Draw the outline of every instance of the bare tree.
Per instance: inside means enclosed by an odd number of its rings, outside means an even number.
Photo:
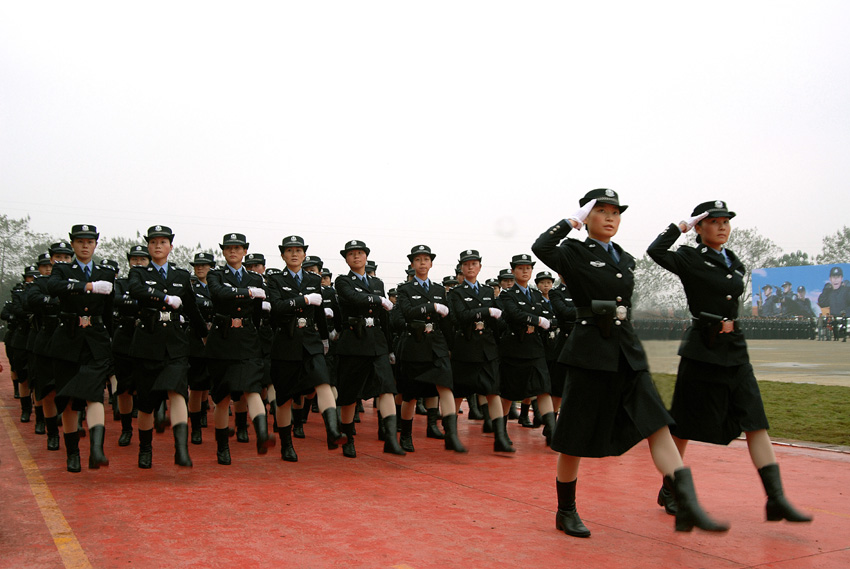
[[[815,258],[818,264],[845,263],[850,262],[850,227],[844,226],[842,229],[831,235],[825,236],[823,240],[823,252]]]
[[[777,266],[777,260],[782,250],[770,239],[761,235],[756,227],[743,229],[738,228],[732,231],[728,243],[729,248],[737,255],[747,270],[744,279],[744,293],[741,299],[741,314],[748,314],[752,298],[751,282],[752,278],[752,271],[756,269]]]

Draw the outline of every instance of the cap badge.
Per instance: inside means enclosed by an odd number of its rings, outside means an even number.
[[[724,207],[724,203],[722,201],[718,200],[714,204],[716,208],[722,208]]]
[[[86,231],[90,230],[89,229],[88,225],[82,225],[81,230]]]
[[[526,255],[522,255],[522,259],[525,260],[529,259],[528,258],[528,256]]]
[[[290,241],[294,242],[297,241],[297,237],[296,236],[292,236],[290,239]]]
[[[234,240],[236,239],[236,235],[235,234],[231,234],[230,237],[230,239]]]
[[[64,242],[60,242],[59,245],[61,247],[67,247],[67,244]]]
[[[350,245],[357,245],[357,240],[352,240],[350,243]]]
[[[139,251],[141,250],[141,246],[139,246],[137,245],[134,249],[134,250]]]
[[[472,255],[472,250],[467,250],[466,253],[466,255]]]
[[[424,250],[426,248],[422,245],[420,245],[418,249],[420,250]]]
[[[605,194],[608,197],[614,197],[615,193],[614,191],[610,189],[606,189]]]
[[[160,231],[162,230],[162,226],[158,225],[156,225],[154,229],[156,230],[154,231]]]

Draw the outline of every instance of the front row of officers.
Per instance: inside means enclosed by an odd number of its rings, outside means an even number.
[[[450,289],[428,279],[435,255],[426,244],[412,248],[408,281],[386,295],[383,282],[368,270],[369,249],[363,241],[349,240],[340,252],[350,269],[330,286],[330,273],[321,274],[321,260],[306,257],[308,246],[300,236],[286,236],[279,247],[286,269],[266,272],[264,256],[250,253],[243,233],[226,234],[220,245],[226,264],[216,269],[212,255],[199,252],[192,263],[195,276],[167,261],[175,238],[170,228],[158,225],[148,229],[145,246],[136,244],[128,253],[129,276],[117,278],[117,266],[93,260],[99,234],[93,225],[74,225],[67,241],[53,244],[14,293],[5,315],[15,326],[6,346],[22,402],[22,421],[28,422],[35,399],[36,433],[47,433],[47,450],[59,450],[61,424],[69,472],[80,472],[81,411],[85,414],[90,436],[89,469],[109,465],[103,449],[105,425],[103,390],[110,383],[122,425],[119,446],[132,444],[134,410],[138,415],[139,468],[151,468],[153,429],[161,430],[167,401],[174,438],[174,464],[192,467],[188,442],[200,444],[207,414],[203,406],[212,397],[218,464],[231,464],[229,417],[233,403],[238,441],[247,442],[248,416],[253,424],[258,454],[277,444],[269,429],[268,408],[281,443],[281,459],[298,461],[292,438],[300,436],[311,398],[323,418],[329,450],[341,447],[344,456],[354,458],[356,406],[364,399],[375,399],[379,414],[379,434],[385,452],[400,455],[414,451],[413,423],[418,401],[425,401],[429,437],[443,439],[447,451],[467,452],[457,432],[457,408],[464,397],[484,421],[484,431],[494,433],[494,452],[516,452],[506,429],[512,401],[534,401],[535,414],[549,445],[567,369],[556,361],[576,312],[564,287],[554,287],[551,273],[538,273],[535,288],[529,286],[534,265],[529,255],[514,255],[510,270],[499,275],[505,290],[478,281],[482,258],[475,249],[460,252],[458,285]],[[526,404],[522,424],[528,426]]]

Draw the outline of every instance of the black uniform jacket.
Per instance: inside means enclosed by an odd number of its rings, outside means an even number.
[[[591,300],[614,301],[619,306],[630,307],[634,283],[635,259],[617,245],[612,243],[620,256],[620,263],[615,263],[612,257],[597,243],[589,238],[584,242],[574,239],[564,239],[573,228],[567,220],[561,220],[541,234],[532,247],[534,254],[553,270],[561,274],[577,308],[591,308]],[[648,365],[645,353],[635,333],[630,320],[614,320],[609,329],[611,334],[606,338],[593,318],[577,318],[575,327],[568,338],[558,361],[568,365],[592,370],[617,371],[621,351],[634,371],[647,370]]]
[[[261,275],[244,269],[241,284],[237,280],[231,268],[225,267],[212,270],[208,273],[207,281],[215,311],[212,328],[208,337],[205,352],[206,358],[238,360],[262,357],[262,353],[258,331],[263,299],[252,299],[249,294],[248,287],[264,288],[264,281]],[[233,318],[242,319],[242,327],[232,327]]]
[[[129,284],[129,277],[115,279],[113,292],[113,301],[114,331],[112,345],[113,353],[124,355],[129,355],[137,321],[140,317],[140,311],[139,302],[130,295]]]
[[[67,361],[82,362],[83,348],[87,344],[95,359],[111,358],[111,342],[113,295],[88,293],[85,289],[87,282],[102,281],[114,282],[115,272],[110,268],[94,264],[91,273],[91,277],[87,280],[82,268],[76,260],[69,263],[55,263],[48,281],[48,293],[60,299],[60,323],[51,340],[49,350],[50,357]],[[79,317],[92,316],[92,326],[79,327]]]
[[[308,271],[302,271],[302,279],[300,288],[296,283],[294,276],[288,269],[267,278],[267,295],[272,307],[272,320],[276,329],[271,352],[271,359],[294,361],[302,361],[304,351],[312,355],[324,354],[322,340],[328,338],[327,321],[325,317],[323,305],[310,305],[306,303],[305,295],[314,293],[322,295],[321,276]]]
[[[207,332],[205,323],[197,306],[189,272],[169,263],[164,281],[154,265],[132,267],[129,274],[130,295],[139,302],[140,316],[131,347],[130,355],[134,357],[157,360],[163,360],[189,356],[189,340],[180,321],[181,314],[191,323],[193,333],[200,337],[206,336]],[[166,296],[180,296],[182,303],[181,307],[173,310],[164,300]],[[163,315],[171,320],[166,322],[160,321]]]
[[[725,249],[732,265],[728,268],[725,260],[720,254],[705,245],[683,246],[674,251],[668,250],[682,234],[677,224],[671,224],[656,238],[647,251],[650,257],[661,266],[679,276],[685,291],[690,312],[698,320],[685,331],[678,355],[700,361],[726,366],[743,364],[749,362],[744,334],[739,331],[714,335],[710,347],[706,340],[706,326],[712,324],[712,320],[699,315],[705,313],[732,320],[738,317],[739,309],[739,300],[744,290],[744,278],[747,270],[731,250]]]
[[[26,350],[29,333],[31,329],[30,320],[31,313],[24,308],[24,298],[28,289],[32,288],[32,283],[23,282],[11,290],[11,305],[10,310],[12,315],[17,323],[16,333],[10,343],[11,347],[22,350]]]
[[[500,320],[490,316],[489,308],[497,308],[494,296],[493,288],[479,283],[477,294],[467,282],[463,282],[448,293],[448,299],[450,310],[449,315],[454,322],[455,338],[451,355],[453,360],[467,362],[482,362],[494,360],[498,357],[496,337],[500,329]]]
[[[542,334],[549,334],[539,326],[539,320],[541,316],[551,318],[551,314],[544,314],[543,299],[541,292],[528,287],[531,301],[518,285],[514,286],[501,292],[499,300],[503,310],[502,318],[506,326],[501,338],[499,345],[500,354],[505,357],[524,359],[543,358],[545,354]]]
[[[49,276],[38,276],[26,290],[24,300],[24,307],[33,313],[38,330],[32,350],[37,355],[46,355],[50,339],[58,325],[59,299],[50,295],[48,288]]]
[[[388,354],[391,337],[388,314],[382,307],[381,299],[384,295],[384,284],[378,277],[369,277],[369,287],[364,285],[359,275],[351,271],[347,274],[338,276],[334,282],[339,302],[342,321],[342,330],[337,346],[337,355],[372,356]],[[370,327],[365,325],[366,318],[374,319],[374,326]]]
[[[405,326],[399,344],[399,357],[400,361],[419,362],[427,362],[439,357],[449,357],[447,335],[451,333],[450,320],[439,315],[435,307],[436,303],[442,304],[448,308],[447,294],[444,287],[439,283],[429,282],[428,291],[415,280],[403,284],[398,287],[397,303],[394,309],[399,311],[404,318]]]
[[[333,313],[333,317],[327,317],[327,327],[329,331],[332,330],[340,331],[342,327],[342,323],[338,299],[335,289],[331,286],[321,286],[321,292],[323,299],[323,308],[329,308]]]
[[[197,281],[192,281],[192,289],[195,295],[195,302],[204,320],[206,330],[210,329],[215,311],[210,294],[209,287]],[[190,323],[188,329],[188,334],[190,345],[190,357],[196,357],[201,358],[205,357],[205,346],[202,339],[194,331],[194,326]]]

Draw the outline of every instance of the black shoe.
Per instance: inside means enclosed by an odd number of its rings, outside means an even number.
[[[356,404],[355,405],[355,412],[365,412],[362,400],[357,400]]]
[[[221,428],[223,429],[215,428],[215,437],[217,444],[217,462],[221,465],[231,465],[231,458],[229,446],[229,428]]]
[[[66,466],[68,472],[78,473],[81,472],[81,467],[79,447],[79,431],[71,433],[64,433],[64,437],[66,449],[66,455],[67,459]]]
[[[131,442],[133,433],[132,420],[131,412],[126,414],[121,414],[122,430],[118,442],[119,446],[129,446]]]
[[[494,433],[494,424],[490,416],[489,411],[489,404],[485,403],[479,405],[481,411],[483,415],[484,421],[482,428],[483,433]]]
[[[383,452],[385,453],[403,456],[406,454],[405,450],[398,444],[397,423],[397,416],[393,414],[382,419],[386,439],[384,443]]]
[[[536,398],[531,401],[531,408],[533,413],[532,428],[537,428],[545,423],[542,420],[542,415],[539,409],[538,401]]]
[[[450,450],[461,453],[465,453],[469,450],[462,444],[457,435],[457,415],[453,414],[442,416],[442,421],[445,432],[444,445],[446,450]]]
[[[468,419],[473,420],[483,420],[485,416],[482,411],[478,402],[477,395],[474,394],[466,399],[469,407]]]
[[[709,517],[698,502],[692,476],[690,469],[685,467],[675,470],[672,482],[677,508],[675,526],[676,531],[690,532],[694,527],[707,531],[716,532],[726,532],[729,528],[728,524],[719,523]]]
[[[268,435],[268,423],[266,413],[253,418],[253,424],[257,441],[256,443],[258,455],[264,455],[267,453],[268,449],[275,446],[276,440]]]
[[[545,426],[543,435],[544,434],[546,442],[546,446],[550,448],[556,425],[555,415],[554,412],[550,412],[545,414],[541,418],[542,422]]]
[[[150,469],[152,466],[152,447],[153,429],[145,430],[139,429],[139,444],[138,467],[144,469]]]
[[[242,443],[249,443],[248,427],[247,422],[248,416],[248,412],[235,412],[236,438],[237,442]]]
[[[377,413],[378,422],[377,420],[377,436],[378,440],[382,442],[386,441],[386,435],[384,430],[384,426],[383,417],[379,410]]]
[[[511,441],[507,438],[506,431],[506,423],[505,416],[492,421],[495,433],[494,444],[494,452],[502,452],[513,453],[517,451],[512,445]]]
[[[519,413],[517,409],[516,405],[513,401],[509,406],[509,410],[508,419],[511,420],[515,420],[519,417]]]
[[[60,440],[58,426],[58,417],[45,417],[47,440],[47,451],[59,451]]]
[[[427,415],[429,411],[425,408],[424,403],[422,399],[418,399],[416,405],[415,415]]]
[[[167,421],[166,412],[166,404],[164,401],[156,408],[154,415],[154,427],[157,433],[163,433],[165,430]]]
[[[355,411],[353,421],[355,423],[359,423],[361,422],[360,415],[360,411],[355,406]]]
[[[518,418],[518,424],[525,428],[532,428],[532,423],[529,417],[529,413],[530,405],[525,404],[521,404],[520,412]]]
[[[303,439],[305,438],[305,435],[303,427],[303,419],[302,410],[293,408],[291,409],[292,425],[292,436],[296,438]]]
[[[29,395],[20,398],[21,410],[20,423],[26,423],[30,422],[32,412],[33,404],[31,396]]]
[[[200,411],[196,412],[189,412],[189,417],[191,425],[191,430],[190,439],[192,444],[198,445],[202,444],[201,412]]]
[[[343,455],[349,458],[356,458],[356,451],[354,443],[354,422],[350,423],[340,423],[340,431],[347,436],[347,441],[342,445]]]
[[[400,422],[401,426],[400,437],[400,445],[403,450],[407,452],[415,452],[412,436],[413,419],[407,420],[401,419]]]
[[[439,416],[439,409],[436,408],[427,410],[427,422],[426,437],[442,440],[446,437],[440,430],[437,424]]]
[[[278,433],[281,443],[281,457],[283,461],[290,462],[298,462],[298,457],[294,448],[291,435],[292,431],[292,425],[278,428]]]
[[[186,467],[192,467],[193,464],[188,452],[188,434],[189,428],[187,423],[180,423],[172,427],[175,450],[174,461],[176,465]]]
[[[90,428],[90,446],[89,469],[97,469],[101,466],[109,466],[109,461],[103,451],[103,445],[105,433],[105,427],[102,425],[95,425]]]
[[[576,510],[568,511],[558,509],[556,516],[556,529],[574,537],[585,538],[590,537],[591,533],[583,523]]]
[[[785,497],[780,476],[778,464],[774,463],[761,468],[758,471],[762,481],[768,497],[766,505],[766,517],[767,521],[775,521],[786,520],[790,522],[811,522],[813,518],[809,515],[803,513],[795,509]]]
[[[19,381],[15,379],[14,381],[13,379],[13,385],[14,399],[20,399],[19,385]]]
[[[662,486],[659,490],[657,501],[657,505],[664,507],[665,511],[668,515],[676,515],[677,508],[672,486],[672,480],[668,477],[664,477]]]
[[[336,408],[332,407],[325,410],[322,415],[326,430],[326,436],[327,446],[329,450],[336,450],[340,444],[344,444],[348,437],[340,431],[338,418]]]
[[[38,435],[46,434],[46,429],[44,413],[42,406],[35,406],[35,413],[36,417],[35,424],[34,433]]]

